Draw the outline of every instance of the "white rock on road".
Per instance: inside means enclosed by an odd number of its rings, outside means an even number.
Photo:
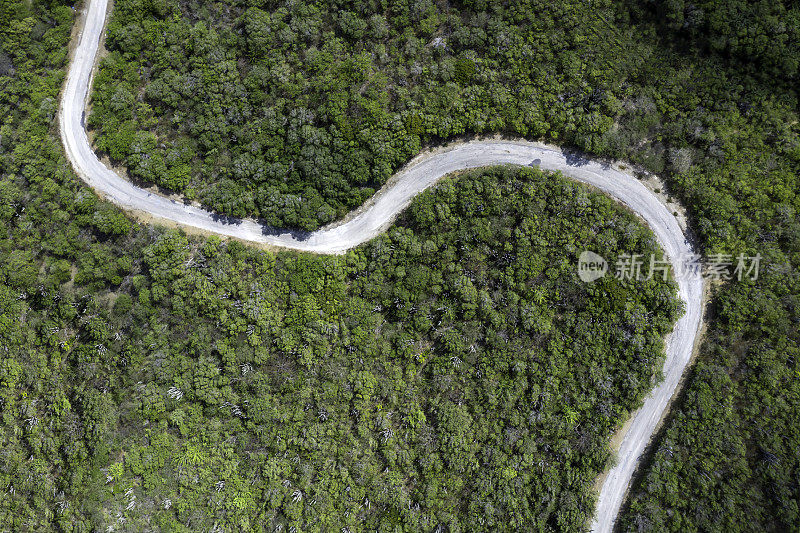
[[[455,171],[491,165],[537,165],[546,170],[559,171],[565,175],[598,188],[627,206],[648,224],[677,269],[679,260],[692,252],[692,248],[670,210],[634,176],[618,167],[567,155],[557,148],[527,141],[483,140],[460,143],[420,155],[394,176],[372,199],[341,222],[304,235],[286,231],[266,229],[255,221],[243,220],[230,223],[199,207],[175,201],[137,187],[104,165],[91,149],[84,125],[86,103],[108,7],[108,0],[88,0],[82,32],[71,62],[59,112],[61,136],[68,158],[79,176],[104,198],[129,211],[146,213],[156,220],[252,242],[297,250],[328,254],[342,253],[369,240],[384,231],[417,194]],[[611,531],[636,466],[678,385],[680,378],[689,362],[702,317],[703,280],[698,277],[678,280],[680,297],[686,303],[686,310],[667,339],[663,382],[650,393],[641,408],[635,413],[618,451],[618,462],[607,474],[601,489],[593,531],[602,532]]]

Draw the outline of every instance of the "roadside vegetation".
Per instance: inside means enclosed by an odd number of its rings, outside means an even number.
[[[0,306],[0,525],[11,530],[200,530],[327,531],[531,528],[575,530],[586,526],[595,506],[594,480],[609,462],[608,440],[652,386],[663,363],[663,337],[680,313],[673,282],[605,279],[590,285],[578,281],[575,268],[579,252],[589,247],[613,261],[619,253],[658,253],[653,236],[635,217],[603,195],[538,169],[486,169],[452,177],[419,197],[386,234],[341,257],[261,251],[215,238],[191,240],[179,233],[133,224],[115,208],[103,203],[72,174],[55,135],[54,118],[72,15],[68,5],[18,4],[4,34],[4,50],[14,66],[2,79],[3,132],[1,164]]]
[[[537,137],[599,150],[627,91],[617,83],[626,67],[613,61],[618,52],[602,43],[609,31],[596,17],[586,18],[577,4],[475,3],[345,1],[313,2],[117,0],[107,34],[108,57],[103,60],[95,86],[89,125],[96,130],[96,147],[127,167],[133,179],[178,191],[222,214],[259,217],[271,225],[311,230],[339,218],[362,203],[423,146],[466,134],[501,133]],[[585,70],[591,64],[590,80]]]
[[[642,75],[660,89],[655,100],[658,110],[627,123],[648,140],[641,153],[660,153],[672,191],[682,197],[694,219],[693,226],[707,255],[741,250],[750,255],[758,253],[765,257],[758,280],[715,285],[712,295],[708,325],[695,368],[631,495],[619,531],[791,531],[800,528],[800,253],[800,128],[798,124],[798,15],[797,5],[785,2],[671,2],[665,5],[631,3],[630,22],[663,38],[652,45],[662,59]]]
[[[671,284],[578,283],[574,273],[576,255],[586,246],[612,259],[619,251],[653,250],[650,233],[606,198],[533,169],[472,171],[422,195],[387,234],[343,257],[274,254],[134,224],[79,183],[63,157],[54,122],[73,13],[70,4],[3,1],[0,7],[0,447],[0,522],[10,529],[203,528],[391,529],[468,531],[504,527],[572,531],[585,526],[594,506],[591,485],[608,460],[607,438],[651,385],[664,351],[658,340],[677,315]],[[799,525],[800,422],[800,239],[797,10],[780,2],[735,4],[702,3],[649,3],[453,2],[446,10],[437,3],[251,4],[116,1],[90,118],[99,148],[129,168],[133,178],[178,190],[225,214],[259,216],[276,225],[316,228],[359,204],[421,146],[463,134],[499,132],[538,138],[637,163],[659,174],[690,212],[692,229],[703,252],[763,255],[759,279],[714,285],[705,340],[685,389],[633,488],[619,528],[626,531],[792,531]]]

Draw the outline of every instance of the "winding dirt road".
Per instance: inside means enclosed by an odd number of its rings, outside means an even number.
[[[175,201],[137,187],[104,165],[91,148],[84,125],[85,109],[108,7],[108,0],[87,0],[78,43],[71,61],[59,112],[61,137],[68,157],[79,176],[101,196],[129,211],[149,214],[154,220],[271,246],[328,254],[341,253],[367,241],[384,231],[417,194],[454,171],[498,164],[537,165],[546,170],[559,171],[565,175],[598,188],[629,207],[649,225],[676,268],[680,259],[693,250],[670,210],[634,176],[618,167],[568,155],[557,148],[532,142],[495,140],[460,143],[420,155],[394,176],[372,199],[341,222],[304,235],[265,228],[252,220],[229,222],[199,207]],[[635,468],[668,405],[689,362],[702,318],[703,280],[696,277],[679,280],[679,294],[686,304],[686,310],[667,339],[663,382],[651,392],[640,409],[635,413],[618,449],[618,462],[607,474],[601,489],[593,532],[611,531]]]

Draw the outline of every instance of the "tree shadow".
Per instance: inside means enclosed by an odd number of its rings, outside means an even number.
[[[284,236],[289,235],[296,241],[302,242],[308,240],[313,232],[306,230],[287,228],[278,228],[271,226],[259,221],[262,229],[262,235],[267,236]]]
[[[312,233],[311,231],[289,228],[281,228],[269,225],[264,220],[256,219],[247,219],[213,212],[207,210],[214,222],[228,226],[240,226],[246,220],[250,220],[260,226],[262,235],[275,237],[286,236],[290,236],[296,241],[305,241],[309,239]]]
[[[565,157],[566,161],[569,166],[578,167],[584,166],[592,162],[591,160],[587,158],[584,154],[576,150],[563,150]]]
[[[224,225],[233,225],[237,226],[242,224],[243,219],[238,217],[221,214],[206,210],[210,215],[213,221]]]

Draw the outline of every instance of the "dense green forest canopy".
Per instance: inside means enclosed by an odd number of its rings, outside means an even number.
[[[671,37],[678,37],[684,41],[679,44],[689,50],[699,48],[714,52],[737,61],[736,67],[744,69],[756,76],[773,77],[797,83],[800,64],[800,5],[797,1],[747,0],[705,0],[697,1],[671,0],[667,2],[629,2],[634,11],[655,17],[662,24],[661,28],[672,32]]]
[[[619,253],[658,253],[653,235],[632,215],[606,197],[538,169],[487,169],[454,177],[421,195],[386,234],[340,258],[265,252],[213,238],[199,240],[138,225],[97,200],[72,174],[52,133],[54,102],[62,78],[63,50],[72,18],[68,7],[18,6],[29,27],[42,26],[38,39],[15,41],[27,51],[14,57],[16,74],[4,78],[3,110],[18,109],[4,124],[13,149],[2,151],[0,189],[6,201],[0,238],[0,337],[2,352],[0,455],[0,523],[14,530],[261,530],[266,531],[395,530],[531,528],[575,530],[586,526],[594,508],[593,482],[609,461],[608,438],[649,391],[663,362],[663,338],[680,311],[673,281],[605,279],[590,285],[577,280],[576,256],[588,247],[613,260]]]
[[[178,191],[222,214],[259,217],[273,225],[312,229],[339,218],[370,196],[394,171],[427,144],[465,134],[501,133],[548,138],[599,150],[628,90],[621,85],[626,67],[610,61],[617,50],[599,45],[609,32],[595,17],[584,17],[576,5],[530,2],[382,2],[375,0],[316,2],[117,0],[105,41],[110,53],[102,62],[96,84],[89,123],[97,134],[96,146],[114,160],[125,164],[134,179]]]
[[[101,526],[160,527],[252,521],[254,502],[287,521],[319,516],[356,532],[346,520],[400,521],[428,517],[431,527],[483,529],[506,517],[572,531],[592,512],[591,478],[605,463],[608,431],[649,384],[659,351],[644,366],[605,358],[589,368],[558,366],[625,339],[586,337],[582,320],[598,301],[560,267],[584,241],[620,248],[625,230],[606,228],[604,243],[583,234],[592,213],[580,212],[582,189],[557,181],[556,196],[542,190],[511,205],[485,189],[534,185],[543,179],[537,172],[471,174],[424,196],[388,235],[340,260],[257,252],[233,243],[196,240],[134,224],[79,183],[64,159],[53,125],[73,15],[70,3],[1,1],[0,6],[0,408],[0,520],[11,529],[85,530]],[[326,92],[346,96],[342,123],[303,122],[319,89],[305,87],[307,63],[265,66],[267,87],[304,87],[303,94],[278,97],[256,111],[280,104],[287,130],[272,136],[287,144],[318,135],[352,134],[336,157],[365,164],[340,176],[346,184],[315,192],[314,176],[301,174],[300,143],[263,157],[264,169],[273,163],[293,169],[285,184],[252,188],[280,198],[273,204],[236,204],[248,181],[225,175],[245,149],[231,134],[247,128],[221,113],[209,151],[199,145],[207,102],[171,107],[151,95],[160,63],[181,57],[175,76],[194,60],[214,107],[236,109],[236,79],[266,59],[241,56],[243,11],[255,8],[282,24],[271,38],[293,40],[291,9],[311,9],[308,4],[233,6],[208,2],[188,7],[149,2],[135,17],[118,1],[109,32],[110,55],[98,78],[94,112],[98,146],[148,181],[146,160],[188,182],[182,191],[224,212],[258,214],[273,222],[312,228],[347,210],[420,145],[463,133],[498,131],[551,139],[643,165],[665,177],[670,192],[686,204],[698,245],[707,252],[761,253],[765,264],[758,279],[715,286],[696,368],[635,484],[619,528],[628,531],[792,531],[800,524],[800,378],[800,199],[800,131],[798,126],[796,12],[793,2],[731,3],[627,2],[490,2],[452,3],[469,46],[444,33],[446,47],[427,46],[425,16],[389,27],[384,63],[366,65],[364,95],[348,86]],[[525,210],[540,198],[574,207],[568,213],[535,212],[575,241],[541,249],[544,296],[514,280],[521,242],[512,223],[531,224]],[[326,472],[327,501],[307,492],[323,448],[343,435],[352,439]],[[390,132],[412,134],[391,142],[377,134],[358,137],[371,110],[402,118]],[[455,333],[422,331],[411,296],[433,305],[446,299],[454,318],[435,308],[431,323],[451,324]],[[535,364],[563,373],[557,385],[529,368],[515,369],[518,347],[542,354]],[[179,28],[207,30],[214,53],[169,40]],[[450,357],[450,348],[477,337],[482,354],[498,352],[500,358]],[[329,63],[337,69],[357,43],[324,19],[343,49]],[[588,194],[604,221],[625,220],[624,214]],[[666,325],[633,316],[647,341]],[[414,394],[423,417],[389,407]],[[348,385],[354,412],[328,410]],[[485,249],[486,236],[513,246],[496,258]],[[522,303],[534,309],[556,305],[564,315],[524,315]],[[610,332],[624,331],[624,312],[602,319]],[[531,441],[545,464],[522,468]],[[444,56],[453,63],[453,84],[438,81]],[[370,101],[373,86],[409,96]],[[528,239],[551,237],[547,226],[533,224]],[[138,48],[112,44],[128,28]],[[415,4],[397,1],[390,6],[416,18]],[[639,301],[659,292],[641,294],[621,284],[617,289]],[[609,393],[590,378],[608,371]],[[266,293],[259,314],[244,305],[259,296]],[[535,54],[515,61],[497,59],[521,50]],[[379,499],[360,500],[366,486],[378,491]],[[374,138],[393,148],[382,151],[369,152]],[[279,483],[253,490],[252,478]],[[393,461],[386,478],[373,469]],[[483,495],[459,500],[453,490]],[[562,334],[571,342],[541,345]],[[294,57],[288,46],[272,60]],[[354,22],[368,12],[351,6]],[[537,405],[533,391],[552,394]],[[413,493],[413,505],[392,512]],[[140,161],[125,150],[140,145]],[[532,410],[550,418],[527,421]],[[115,109],[110,87],[121,89]],[[472,220],[478,205],[490,213]],[[299,213],[291,194],[305,199]],[[458,431],[474,428],[472,442]],[[649,236],[632,243],[648,248]],[[603,394],[616,394],[606,409]],[[547,443],[530,438],[540,430]]]
[[[652,236],[631,216],[604,197],[535,170],[470,173],[423,195],[389,234],[340,259],[255,252],[235,243],[223,246],[213,239],[200,246],[170,232],[143,250],[143,262],[134,265],[129,288],[107,307],[97,304],[74,314],[73,323],[92,313],[92,331],[81,332],[63,356],[64,366],[74,361],[86,401],[102,402],[102,420],[89,419],[112,437],[89,440],[106,476],[96,488],[102,524],[116,525],[121,514],[132,528],[149,523],[195,530],[213,526],[272,529],[277,525],[310,532],[341,528],[419,531],[445,525],[451,530],[542,527],[567,530],[583,528],[594,508],[593,481],[608,462],[608,437],[640,401],[663,362],[663,338],[679,310],[672,285],[661,281],[635,282],[607,278],[595,286],[578,281],[575,266],[578,251],[588,246],[612,257],[622,250],[655,253]],[[482,206],[482,217],[469,220],[474,206]]]
[[[663,338],[680,312],[673,282],[610,279],[587,285],[577,279],[575,266],[578,253],[588,247],[613,260],[621,252],[657,253],[653,235],[633,216],[605,197],[537,169],[490,169],[457,176],[420,196],[388,233],[340,258],[259,251],[213,238],[191,241],[182,235],[133,224],[81,185],[62,156],[52,125],[71,19],[69,7],[19,4],[15,17],[24,30],[3,35],[15,69],[3,78],[2,192],[5,206],[0,237],[0,338],[2,342],[0,523],[12,529],[247,530],[397,530],[511,528],[581,529],[594,511],[593,481],[609,461],[608,439],[653,384],[663,360]]]

